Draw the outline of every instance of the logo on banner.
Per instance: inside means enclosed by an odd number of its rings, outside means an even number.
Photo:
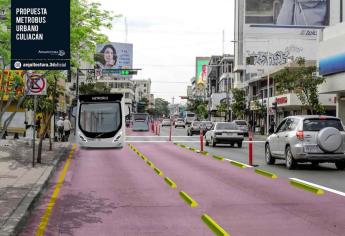
[[[43,76],[39,74],[32,74],[27,78],[26,85],[28,93],[28,95],[46,95],[46,89],[47,83],[45,78],[43,78]]]

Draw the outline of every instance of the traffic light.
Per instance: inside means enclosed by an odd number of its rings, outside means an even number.
[[[277,102],[273,102],[272,105],[273,105],[272,109],[276,111],[277,111]]]
[[[132,69],[121,69],[120,71],[120,75],[136,75],[137,74],[137,70],[132,70],[134,69],[130,70]]]
[[[124,70],[124,69],[120,71],[120,75],[129,75],[129,70]]]

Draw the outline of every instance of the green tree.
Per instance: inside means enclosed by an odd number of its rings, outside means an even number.
[[[155,99],[154,110],[154,116],[157,117],[164,117],[162,116],[168,117],[169,115],[169,107],[168,109],[169,102],[161,98],[157,98]]]
[[[10,35],[10,22],[11,24],[10,17],[10,7],[11,1],[9,0],[0,0],[0,8],[1,10],[5,10],[5,15],[4,19],[0,19],[0,54],[4,59],[4,65],[8,65],[10,61],[10,52],[11,48]]]
[[[65,75],[60,71],[48,71],[44,76],[47,80],[47,96],[37,96],[37,104],[36,113],[42,113],[42,120],[41,125],[42,129],[39,131],[39,141],[37,158],[37,162],[41,164],[41,159],[43,140],[48,133],[48,130],[50,130],[50,122],[56,110],[58,99],[63,93],[64,89],[63,87],[59,87],[57,83],[59,79],[65,79],[64,77]],[[27,96],[24,102],[25,107],[30,110],[34,110],[34,96]],[[52,147],[51,138],[49,134],[50,150]]]
[[[138,104],[137,109],[138,113],[143,113],[147,112],[147,110],[149,103],[148,99],[144,97],[144,98],[141,99]]]
[[[245,112],[246,105],[245,102],[245,91],[242,89],[235,88],[233,89],[232,90],[233,98],[232,100],[231,107],[233,114],[236,118],[242,118]]]
[[[106,85],[105,83],[98,82],[94,83],[92,82],[90,83],[85,83],[80,85],[79,88],[79,92],[81,95],[90,94],[99,94],[110,93],[111,89],[111,87]]]
[[[102,10],[100,3],[90,3],[86,0],[71,0],[71,43],[70,45],[71,49],[71,68],[73,73],[76,74],[76,68],[79,68],[81,62],[88,62],[92,63],[96,49],[96,44],[100,43],[104,43],[108,41],[108,37],[100,31],[105,28],[108,29],[112,29],[112,21],[116,16],[111,12],[106,10]]]
[[[303,106],[310,110],[311,114],[324,113],[324,107],[320,104],[319,100],[318,91],[318,86],[323,83],[325,79],[321,77],[313,76],[313,73],[316,72],[316,66],[305,66],[305,58],[298,58],[296,61],[297,66],[292,68],[285,68],[276,74],[273,78],[277,86],[277,90],[279,93],[294,92],[297,96],[301,102]]]
[[[207,102],[204,101],[200,99],[194,99],[196,100],[191,100],[191,101],[187,106],[187,111],[189,111],[193,112],[197,114],[197,110],[200,104],[201,105],[205,105],[203,106],[207,107]]]
[[[207,109],[207,105],[203,103],[202,103],[200,104],[199,104],[196,110],[196,113],[199,118],[204,119],[206,118],[208,113]]]

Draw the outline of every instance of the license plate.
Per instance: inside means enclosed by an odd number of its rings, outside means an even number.
[[[305,146],[304,148],[305,152],[310,153],[317,153],[322,152],[320,148],[316,145],[311,145],[309,146]]]
[[[233,136],[235,134],[231,133],[223,133],[223,136]]]

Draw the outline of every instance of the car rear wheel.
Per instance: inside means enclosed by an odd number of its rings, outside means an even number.
[[[205,146],[209,146],[209,142],[205,139]]]
[[[286,161],[286,165],[287,169],[293,169],[295,168],[297,164],[296,161],[293,157],[290,146],[289,145],[286,149],[285,154]]]
[[[335,161],[336,168],[339,170],[344,170],[345,168],[345,161],[337,161],[336,163]]]
[[[237,144],[238,148],[242,148],[242,142],[238,142]]]
[[[271,154],[269,144],[266,144],[265,151],[265,158],[266,162],[268,165],[272,165],[275,164],[275,159]]]

